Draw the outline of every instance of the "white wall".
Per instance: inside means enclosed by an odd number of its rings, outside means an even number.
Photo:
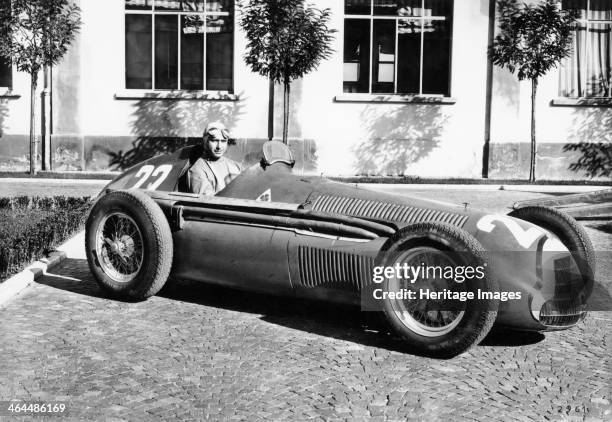
[[[455,104],[398,104],[367,102],[338,102],[333,99],[342,93],[344,0],[314,0],[315,5],[332,10],[331,27],[337,29],[333,55],[314,72],[295,82],[292,88],[292,115],[290,137],[316,141],[318,171],[330,175],[377,174],[399,174],[427,177],[480,177],[485,123],[488,14],[489,0],[455,1],[453,26],[451,92]],[[246,41],[238,23],[241,16],[235,18],[234,90],[240,101],[136,100],[115,99],[115,95],[124,91],[125,78],[124,59],[124,0],[101,1],[81,1],[83,24],[81,32],[61,64],[54,69],[54,134],[59,136],[121,138],[132,136],[200,136],[208,120],[226,119],[235,136],[241,138],[267,138],[268,106],[268,81],[251,72],[243,62]],[[495,67],[493,85],[491,140],[493,144],[529,142],[530,88],[528,82],[520,83],[506,71]],[[586,123],[600,115],[610,118],[608,109],[552,107],[549,102],[557,96],[558,73],[554,71],[542,79],[538,95],[538,140],[544,143],[563,143],[594,135]],[[15,73],[13,91],[23,95],[20,99],[7,101],[9,112],[4,121],[4,134],[27,134],[29,110],[29,75]],[[275,108],[275,136],[280,137],[282,116],[282,88],[277,86]],[[610,141],[610,131],[594,134]]]
[[[329,174],[354,174],[370,168],[369,172],[388,172],[424,176],[480,176],[481,153],[484,134],[484,114],[486,83],[486,53],[488,10],[486,1],[456,2],[453,27],[451,96],[456,99],[456,104],[446,105],[411,104],[351,103],[334,102],[334,96],[342,94],[343,1],[329,2],[318,0],[319,7],[331,7],[333,19],[332,26],[338,30],[334,46],[335,53],[331,59],[321,65],[318,71],[304,77],[299,115],[304,137],[316,139],[318,150],[320,171]],[[386,164],[397,159],[398,149],[408,161],[403,165],[394,162],[392,166]],[[430,149],[422,158],[413,158],[421,151]],[[373,144],[371,138],[382,138]]]
[[[589,141],[612,141],[610,134],[612,127],[600,131],[602,136],[598,139],[583,139],[581,132],[585,123],[589,123],[589,117],[595,115],[603,119],[612,117],[612,108],[605,107],[601,108],[590,106],[564,106],[554,105],[553,101],[559,98],[559,69],[553,69],[539,80],[536,100],[536,134],[538,142],[560,144],[582,140]],[[493,143],[521,142],[526,143],[530,142],[531,96],[531,84],[529,80],[520,81],[507,70],[496,67],[494,71],[493,99],[492,104],[492,127],[491,138]]]
[[[541,179],[583,179],[588,177],[586,170],[571,168],[588,156],[580,152],[568,151],[563,147],[581,142],[592,143],[612,143],[612,107],[576,104],[561,106],[555,101],[560,99],[559,90],[560,69],[555,68],[539,79],[536,100],[536,178]],[[493,177],[526,178],[528,174],[531,134],[531,81],[527,80],[519,82],[516,75],[511,74],[508,70],[495,67],[494,71],[491,116],[491,165]],[[572,103],[566,100],[566,104]]]
[[[357,172],[386,172],[428,176],[477,176],[480,171],[480,155],[483,134],[486,75],[486,38],[488,10],[478,2],[456,4],[454,20],[452,95],[458,101],[451,105],[356,103],[334,103],[334,97],[342,93],[343,0],[317,0],[317,6],[332,8],[332,25],[337,31],[332,59],[323,62],[317,71],[294,83],[293,94],[292,134],[316,141],[318,154],[319,171],[328,174],[353,174]],[[252,138],[267,138],[268,85],[266,80],[247,69],[242,60],[246,43],[243,32],[238,28],[235,39],[235,92],[241,99],[234,104],[203,101],[177,101],[119,100],[114,96],[124,88],[124,33],[123,0],[112,0],[103,2],[81,1],[84,23],[78,48],[81,70],[77,83],[81,85],[78,110],[63,109],[58,103],[56,113],[78,113],[81,134],[92,136],[154,135],[159,136],[199,136],[211,113],[223,109],[234,120],[228,123],[237,137]],[[387,164],[397,147],[404,150],[405,165],[395,162],[391,169]],[[277,94],[276,122],[283,111]],[[369,142],[372,137],[380,139],[375,147]],[[142,118],[143,110],[154,117]],[[281,126],[277,124],[275,133],[280,135]]]
[[[2,133],[20,135],[29,134],[30,116],[30,84],[31,80],[29,74],[20,72],[13,71],[13,87],[9,94],[21,96],[18,98],[0,98],[7,110],[2,121],[3,128]],[[40,93],[42,89],[42,74],[39,78],[36,100],[40,106]],[[39,129],[40,129],[39,109],[37,108],[36,114],[38,118],[36,122]]]
[[[115,99],[115,94],[119,93],[125,88],[124,57],[124,11],[123,0],[81,2],[84,24],[81,36],[82,40],[81,57],[82,76],[81,83],[84,88],[81,97],[82,131],[88,135],[147,135],[139,132],[135,121],[139,108],[143,107],[144,101]],[[235,40],[235,91],[240,97],[241,114],[233,124],[235,134],[240,137],[262,137],[267,135],[267,82],[262,78],[249,72],[240,60],[245,43],[239,31]],[[200,136],[207,120],[207,113],[212,106],[211,102],[194,101],[155,101],[151,109],[167,113],[159,116],[160,122],[165,119],[159,130],[151,128],[158,136]],[[219,107],[232,108],[238,104],[213,102]]]

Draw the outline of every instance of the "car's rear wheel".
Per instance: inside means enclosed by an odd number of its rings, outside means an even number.
[[[389,324],[407,343],[408,348],[420,354],[438,357],[451,357],[459,354],[481,341],[491,329],[497,315],[498,301],[491,297],[480,299],[479,292],[497,293],[499,287],[487,270],[483,247],[473,236],[457,227],[443,223],[419,223],[404,227],[385,243],[377,259],[377,266],[400,268],[421,268],[421,276],[406,277],[407,273],[384,279],[383,292],[404,293],[400,298],[386,298],[383,302],[383,312]],[[474,269],[469,271],[471,279],[465,279],[465,270],[468,266]],[[442,294],[441,298],[431,299],[431,292]],[[405,298],[411,290],[413,298]],[[473,299],[468,298],[469,293],[473,294]]]
[[[101,197],[91,210],[86,225],[86,252],[89,266],[95,279],[105,290],[123,297],[140,300],[154,295],[162,288],[170,273],[173,253],[172,234],[165,216],[157,204],[148,196],[139,190],[111,192]]]

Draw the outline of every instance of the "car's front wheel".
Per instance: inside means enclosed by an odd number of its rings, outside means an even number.
[[[96,280],[104,289],[116,295],[132,299],[141,300],[157,293],[163,286],[169,275],[172,264],[173,253],[172,234],[165,216],[159,206],[148,196],[139,190],[111,192],[101,197],[95,204],[90,212],[86,225],[86,253],[90,269]]]
[[[498,287],[487,268],[482,245],[470,234],[454,226],[443,223],[419,223],[404,227],[385,243],[377,259],[378,266],[395,268],[392,277],[385,278],[382,289],[389,294],[383,302],[383,312],[389,324],[407,343],[408,348],[420,354],[437,357],[450,357],[458,355],[483,339],[491,329],[497,314],[498,302],[492,295],[498,291]],[[389,293],[394,294],[395,298],[390,297]]]

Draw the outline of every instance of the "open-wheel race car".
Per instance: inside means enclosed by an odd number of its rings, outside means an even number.
[[[294,174],[290,150],[278,141],[264,143],[261,162],[250,166],[214,197],[184,192],[186,171],[203,152],[199,146],[188,147],[171,154],[156,157],[130,168],[104,188],[92,208],[86,224],[86,250],[89,266],[98,283],[113,294],[133,299],[144,299],[159,292],[169,276],[208,282],[241,289],[361,305],[363,309],[378,311],[413,352],[446,358],[461,353],[484,338],[494,324],[519,329],[540,331],[570,328],[586,315],[586,302],[593,287],[594,255],[592,246],[583,229],[572,218],[554,209],[532,206],[513,210],[509,215],[490,214],[458,206],[411,197],[380,193],[325,179]]]

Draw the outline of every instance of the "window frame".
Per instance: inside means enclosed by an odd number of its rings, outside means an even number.
[[[187,99],[204,98],[216,93],[226,98],[233,98],[235,86],[236,18],[236,7],[235,0],[231,0],[231,11],[223,12],[206,12],[206,0],[203,0],[203,10],[199,11],[155,9],[155,0],[151,0],[151,9],[127,9],[125,0],[123,0],[123,53],[122,57],[123,63],[123,94],[116,95],[116,98],[131,96],[127,93],[141,93],[143,97],[151,97],[155,98],[157,93],[162,97],[175,98],[180,99],[180,93],[185,93]],[[231,90],[209,90],[206,85],[207,69],[207,59],[206,55],[207,47],[207,28],[209,16],[223,16],[230,17],[232,22],[232,39]],[[151,88],[127,88],[127,65],[126,56],[127,52],[126,15],[145,15],[151,17]],[[168,15],[175,16],[177,20],[177,88],[155,88],[155,79],[155,19],[155,15]],[[181,31],[182,17],[195,15],[202,17],[204,24],[202,57],[203,61],[203,89],[181,89]],[[145,95],[151,92],[155,95]],[[172,93],[179,93],[178,96]]]
[[[0,85],[0,92],[9,91],[11,91],[13,87],[14,82],[13,73],[13,65],[11,60],[7,64],[8,72],[10,80],[10,81],[9,85],[5,86],[4,85]]]
[[[580,92],[576,96],[562,94],[563,88],[561,79],[563,74],[559,71],[558,99],[553,101],[553,105],[583,105],[587,106],[594,105],[608,105],[612,104],[612,96],[592,96],[584,95],[587,91],[588,80],[590,64],[589,60],[593,52],[593,48],[589,43],[587,38],[585,44],[586,44],[585,53],[585,69],[581,76],[580,84],[582,88]],[[588,38],[589,30],[593,24],[608,24],[612,28],[612,4],[610,7],[610,19],[599,20],[593,19],[589,19],[589,15],[591,8],[591,0],[586,0],[586,7],[584,16],[579,17],[576,21],[576,29],[572,30],[574,37],[583,25],[585,29]],[[612,84],[612,75],[609,75],[609,83]],[[573,58],[571,55],[567,58]],[[572,55],[576,53],[572,51]],[[609,58],[612,60],[612,56]]]
[[[362,100],[370,95],[374,101],[379,101],[381,97],[395,96],[404,97],[407,102],[419,102],[418,98],[422,98],[424,102],[429,103],[428,98],[448,99],[452,101],[439,101],[446,103],[454,103],[452,96],[452,61],[455,0],[451,0],[453,9],[450,20],[445,16],[426,16],[424,13],[420,16],[378,15],[374,15],[375,0],[370,0],[370,14],[351,14],[344,11],[343,16],[344,31],[346,27],[346,20],[353,19],[365,20],[369,21],[369,53],[368,92],[344,92],[344,76],[342,80],[342,95],[336,96],[339,101],[346,101],[352,96],[357,96]],[[423,93],[423,70],[425,34],[425,21],[450,21],[449,30],[451,35],[449,44],[448,57],[449,66],[448,95],[441,94]],[[419,93],[403,93],[397,92],[398,80],[398,74],[399,24],[400,20],[420,22],[419,80]],[[395,20],[394,72],[393,93],[385,93],[373,92],[372,88],[374,68],[374,20]],[[344,67],[345,48],[343,41],[342,54]],[[421,10],[425,10],[425,0],[421,0]],[[346,0],[343,0],[343,8],[345,8]],[[343,37],[347,36],[343,32]]]

